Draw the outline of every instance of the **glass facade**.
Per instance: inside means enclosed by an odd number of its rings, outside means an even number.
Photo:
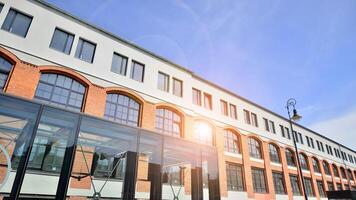
[[[182,139],[155,133],[124,125],[107,120],[96,118],[50,106],[19,99],[0,94],[0,124],[1,172],[0,197],[20,198],[25,197],[35,199],[39,196],[51,199],[64,199],[68,196],[75,196],[84,199],[95,199],[99,197],[105,199],[220,199],[217,159],[216,149],[207,145],[202,145]]]

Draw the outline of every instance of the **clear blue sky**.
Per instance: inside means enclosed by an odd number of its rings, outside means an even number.
[[[225,0],[221,1],[207,0],[182,1],[176,0],[136,0],[129,1],[113,0],[79,0],[49,0],[49,2],[87,21],[188,68],[201,76],[273,111],[286,116],[285,103],[290,96],[298,100],[298,109],[303,118],[300,124],[307,126],[356,150],[356,0],[339,0],[335,1],[313,0],[286,1],[280,0],[271,1]]]

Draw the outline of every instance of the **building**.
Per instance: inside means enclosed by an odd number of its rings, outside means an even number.
[[[34,0],[0,0],[0,115],[0,197],[4,199],[100,199],[303,199],[300,179],[298,176],[292,138],[296,138],[300,152],[300,159],[307,195],[314,199],[325,199],[325,191],[356,189],[356,151],[297,124],[293,125],[295,133],[290,132],[288,120],[281,116],[210,82],[182,67],[75,17],[42,1]]]

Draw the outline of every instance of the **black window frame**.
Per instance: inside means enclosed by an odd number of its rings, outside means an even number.
[[[145,73],[145,66],[146,68],[145,64],[142,63],[135,60],[132,60],[131,66],[130,77],[131,79],[136,81],[139,82],[144,83]],[[142,67],[142,77],[139,79],[141,80],[135,79],[135,73],[136,65]]]
[[[59,52],[63,53],[67,55],[71,55],[70,54],[72,50],[73,45],[75,37],[75,34],[71,33],[67,31],[62,28],[58,27],[55,27],[54,32],[53,32],[51,41],[49,45],[49,49],[50,48]],[[56,31],[59,31],[63,33],[67,34],[66,43],[65,41],[66,45],[64,46],[67,46],[68,38],[68,36],[72,36],[72,40],[69,48],[69,52],[67,54],[65,51],[65,49],[61,50],[56,48],[52,46],[52,44],[54,41]]]
[[[26,38],[32,23],[34,17],[31,15],[17,9],[12,7],[11,6],[5,18],[1,27],[1,30],[3,30],[18,36],[21,37]],[[28,27],[25,34],[23,35],[21,35],[17,33],[11,31],[11,29],[15,20],[15,19],[18,14],[22,15],[30,19],[28,26]],[[9,29],[5,29],[5,22],[6,22],[9,15],[11,11],[15,12],[15,14],[14,19],[12,19],[10,24]]]
[[[252,167],[251,170],[252,177],[253,187],[255,193],[261,193],[265,194],[268,193],[268,188],[267,183],[265,170],[262,168],[260,168]]]
[[[94,61],[97,45],[97,44],[87,39],[80,37],[78,40],[76,51],[74,57],[85,62],[90,63],[92,64]],[[84,45],[84,43],[87,43],[93,46],[94,46],[93,52],[91,58],[91,60],[89,61],[82,58],[83,49]],[[78,49],[79,47],[79,51],[78,53]],[[81,43],[82,45],[79,44]]]
[[[249,138],[248,139],[248,144],[249,152],[249,156],[256,159],[263,159],[262,150],[262,144],[256,139],[251,137]]]
[[[230,191],[245,191],[245,181],[243,167],[242,165],[229,162],[226,162],[226,172],[227,190]]]
[[[123,75],[121,76],[126,76],[127,72],[128,61],[129,61],[128,57],[114,51],[113,53],[112,60],[110,68],[110,71],[116,74]],[[122,60],[126,60],[126,62],[124,66],[123,66],[122,62],[120,68],[122,70],[118,70],[121,72],[115,72],[113,69],[113,65],[115,56],[121,57]]]
[[[169,92],[170,86],[170,76],[166,73],[159,71],[158,70],[157,83],[157,89],[158,89],[165,92]],[[163,85],[160,85],[160,78],[163,78]]]
[[[287,193],[286,190],[284,178],[283,172],[272,171],[272,175],[274,187],[276,194],[285,194]]]
[[[270,143],[268,146],[269,150],[270,161],[276,163],[281,163],[281,161],[278,147],[274,144]]]

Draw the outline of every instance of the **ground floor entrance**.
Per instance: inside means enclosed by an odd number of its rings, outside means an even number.
[[[0,93],[0,197],[5,199],[144,199],[199,200],[203,199],[220,200],[217,153],[215,148],[144,130],[121,125],[117,123],[78,113],[6,95]]]

